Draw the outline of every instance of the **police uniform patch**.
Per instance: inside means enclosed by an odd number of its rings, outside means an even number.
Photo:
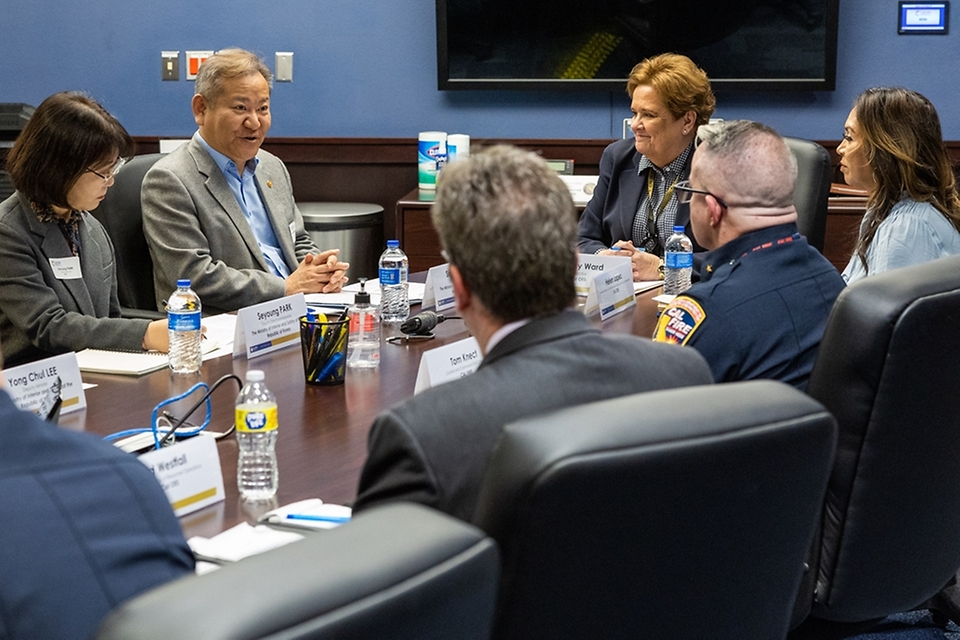
[[[654,341],[685,345],[691,336],[705,319],[707,315],[696,300],[685,296],[677,296],[661,314],[654,335]]]

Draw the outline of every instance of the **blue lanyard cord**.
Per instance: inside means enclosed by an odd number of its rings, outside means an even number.
[[[208,385],[204,382],[199,382],[181,395],[162,401],[154,408],[151,415],[151,427],[154,437],[154,449],[160,449],[165,441],[172,437],[174,432],[199,405],[199,403],[192,408],[181,420],[173,425],[161,439],[159,433],[158,416],[160,409],[168,405],[181,400],[189,396],[199,389],[203,389],[207,391],[200,402],[206,404],[206,414],[203,423],[198,427],[192,433],[183,435],[195,435],[208,426],[211,418],[212,408],[212,404],[209,399]]]
[[[153,409],[151,417],[151,427],[131,429],[105,436],[104,440],[111,441],[130,436],[148,432],[152,432],[154,437],[154,448],[159,449],[169,440],[174,437],[174,433],[185,424],[191,424],[186,421],[201,405],[206,402],[206,412],[204,421],[200,426],[192,425],[193,430],[179,430],[179,435],[186,437],[198,435],[210,424],[212,409],[210,397],[215,390],[223,383],[230,379],[235,380],[239,388],[243,388],[241,378],[233,374],[228,374],[218,379],[209,389],[205,382],[197,383],[183,394],[163,401]],[[161,413],[162,408],[189,396],[202,387],[207,392],[185,413],[183,418],[176,419],[166,412]],[[219,437],[229,436],[236,428],[232,423],[230,428]],[[161,419],[167,421],[169,427],[161,431],[159,423]]]

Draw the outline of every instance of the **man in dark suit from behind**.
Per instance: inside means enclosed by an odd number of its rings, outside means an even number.
[[[470,376],[441,385],[382,412],[373,423],[368,440],[368,458],[361,474],[355,511],[384,502],[402,500],[420,502],[468,521],[472,517],[487,459],[503,426],[518,419],[591,401],[657,389],[713,382],[708,366],[697,353],[633,336],[604,334],[575,309],[576,211],[566,186],[541,158],[513,147],[499,146],[444,167],[431,216],[447,258],[458,310],[485,355],[479,369]]]
[[[195,561],[164,493],[151,471],[135,457],[90,434],[62,429],[16,407],[2,387],[5,383],[0,372],[0,540],[0,639],[84,639],[92,637],[102,619],[118,604],[146,590],[193,571]]]

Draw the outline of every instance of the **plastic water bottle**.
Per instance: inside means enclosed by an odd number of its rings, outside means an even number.
[[[237,469],[238,489],[243,500],[268,500],[276,494],[278,487],[278,468],[275,450],[278,426],[276,397],[265,386],[263,371],[253,369],[246,372],[246,383],[237,397],[235,416],[236,434],[239,450]]]
[[[355,302],[349,309],[349,338],[347,342],[347,368],[369,368],[378,367],[380,360],[380,321],[378,308],[370,303],[370,294],[364,290],[366,278],[359,278],[360,290],[355,296]]]
[[[380,313],[382,322],[401,322],[409,316],[408,280],[408,259],[406,255],[400,248],[398,240],[388,240],[386,249],[379,259],[379,279],[381,296]]]
[[[191,282],[187,279],[179,279],[177,283],[177,288],[170,297],[167,303],[169,346],[169,367],[175,373],[195,373],[199,371],[202,362],[201,341],[201,306],[200,299],[190,287]]]
[[[664,269],[664,282],[663,293],[669,295],[679,295],[688,289],[691,285],[691,280],[693,264],[693,246],[691,240],[685,235],[683,226],[673,226],[673,233],[667,240],[665,246]]]

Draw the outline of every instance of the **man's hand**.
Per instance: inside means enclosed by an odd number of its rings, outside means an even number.
[[[345,271],[350,267],[348,263],[340,262],[338,258],[339,249],[323,251],[317,255],[307,254],[297,268],[285,281],[286,295],[290,295],[298,293],[332,293],[339,292],[348,279],[345,275]]]
[[[630,257],[632,265],[633,278],[635,282],[659,280],[661,276],[659,271],[660,259],[656,256],[636,248],[631,241],[618,241],[614,246],[616,250],[613,249],[600,251],[600,255],[617,255]]]

